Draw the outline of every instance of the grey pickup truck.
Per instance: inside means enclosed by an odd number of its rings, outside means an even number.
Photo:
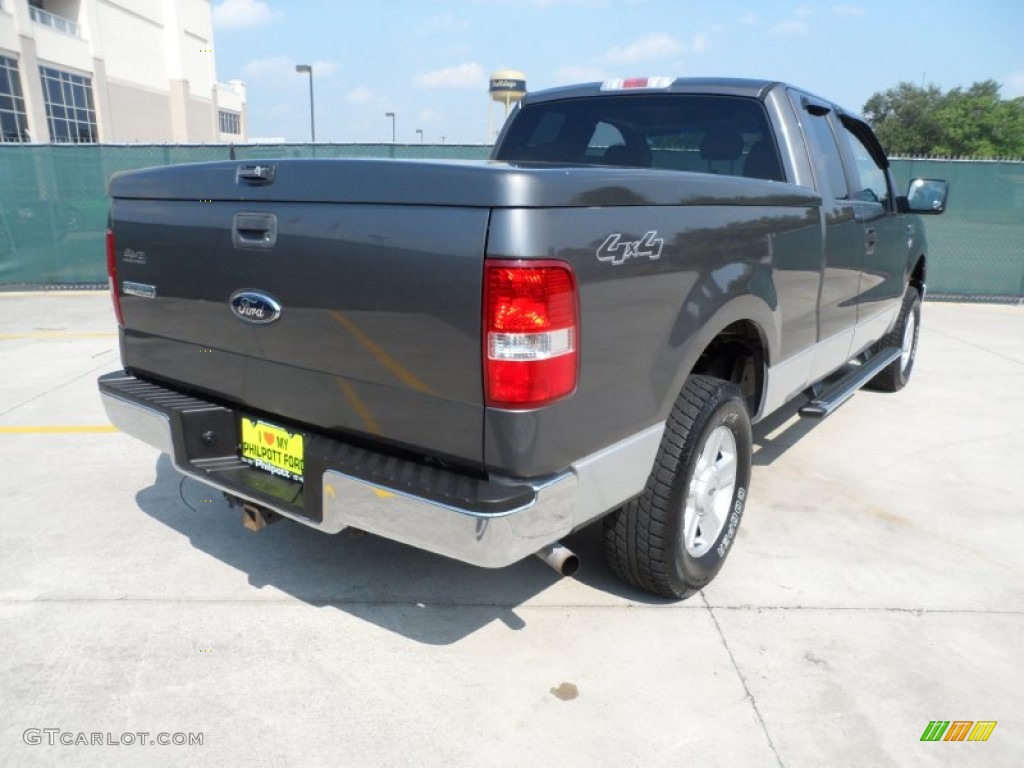
[[[252,530],[283,516],[332,534],[349,526],[479,566],[503,567],[536,553],[567,574],[577,563],[560,539],[602,517],[610,568],[628,583],[662,596],[684,598],[712,581],[734,543],[748,497],[752,452],[751,425],[801,395],[804,416],[823,417],[865,383],[889,392],[903,388],[913,368],[928,251],[917,213],[941,214],[948,194],[944,181],[916,179],[905,196],[896,191],[885,155],[866,123],[830,102],[781,83],[722,79],[631,79],[530,93],[507,123],[489,161],[476,163],[320,159],[206,163],[120,173],[112,178],[107,256],[123,369],[100,377],[98,388],[112,424],[168,454],[179,472],[224,492]]]

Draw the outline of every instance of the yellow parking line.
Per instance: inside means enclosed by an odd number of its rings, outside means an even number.
[[[32,297],[57,297],[61,298],[69,296],[98,296],[105,295],[109,296],[109,289],[105,287],[100,287],[95,289],[68,290],[16,291],[0,291],[0,299],[7,298]]]
[[[354,387],[348,382],[339,378],[337,381],[339,387],[352,408],[363,423],[367,431],[375,435],[383,435],[380,426],[374,417],[372,413],[359,396]]]
[[[12,333],[0,333],[0,340],[29,339],[63,339],[86,338],[113,338],[117,337],[117,333],[105,332],[74,332],[52,331],[40,331],[38,332]]]
[[[435,394],[430,387],[402,365],[389,353],[372,339],[340,311],[332,310],[329,314],[340,324],[361,344],[369,351],[377,361],[407,386],[415,391],[430,395]]]
[[[44,426],[0,426],[0,434],[46,434],[77,433],[103,433],[118,432],[117,428],[111,425],[68,425],[54,426],[46,425]]]

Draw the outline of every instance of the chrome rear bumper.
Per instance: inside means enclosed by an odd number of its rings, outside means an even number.
[[[237,459],[237,438],[231,431],[239,416],[232,410],[119,372],[99,379],[102,400],[110,421],[122,431],[168,454],[180,472],[208,485],[330,534],[352,527],[481,567],[502,567],[528,557],[642,491],[659,445],[664,425],[658,424],[573,464],[568,470],[552,476],[527,480],[498,477],[474,478],[444,469],[422,467],[402,459],[375,454],[323,437],[309,440],[331,458],[310,463],[323,467],[314,478],[307,473],[305,488],[245,466]],[[197,434],[216,430],[227,433],[218,450],[195,449]],[[299,504],[287,500],[290,492],[300,498]],[[438,489],[461,489],[458,494]]]

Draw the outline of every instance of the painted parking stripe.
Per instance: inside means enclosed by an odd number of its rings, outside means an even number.
[[[11,333],[0,333],[0,340],[37,339],[69,339],[92,338],[116,338],[118,333],[110,332],[74,332],[52,331],[41,331],[37,332]]]
[[[117,428],[111,425],[37,425],[35,426],[0,426],[0,434],[62,434],[85,433],[104,433],[119,432]]]
[[[70,296],[109,297],[109,289],[105,286],[100,286],[94,289],[62,290],[10,291],[0,290],[0,299],[8,298],[31,297],[44,297],[48,298],[53,297],[62,298]]]

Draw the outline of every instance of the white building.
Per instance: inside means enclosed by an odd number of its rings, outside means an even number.
[[[244,142],[247,138],[245,85],[239,81],[224,84],[216,83],[211,0],[0,0],[0,141],[138,143],[193,143]]]

